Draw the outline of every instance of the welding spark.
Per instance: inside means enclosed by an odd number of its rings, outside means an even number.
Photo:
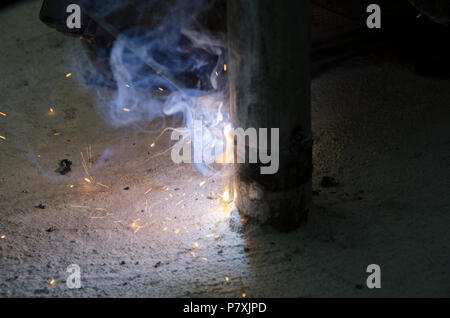
[[[110,187],[99,182],[96,182],[96,184],[102,187],[109,189]]]
[[[70,78],[72,75],[72,73],[67,73],[66,76],[66,78]]]
[[[226,281],[229,281],[229,277],[227,275],[225,278]]]
[[[54,286],[56,283],[55,279],[52,279],[49,283],[50,286]]]
[[[2,235],[0,238],[3,239],[7,238],[6,237],[6,235]]]
[[[201,181],[203,182],[200,182],[199,186],[201,187],[206,184],[206,181]]]
[[[4,136],[1,136],[0,134],[0,139],[4,140],[8,139]]]
[[[132,111],[128,108],[123,108],[123,111],[126,112],[130,112]]]
[[[140,221],[140,219],[137,219],[133,221],[130,225],[131,228],[136,230],[133,232],[136,233],[143,228],[144,228],[149,225],[147,224],[149,223],[145,223],[144,225],[138,225],[140,224],[136,223]]]
[[[228,186],[227,186],[224,191],[222,195],[218,195],[221,197],[221,201],[226,204],[230,204],[231,203],[235,200],[236,196],[235,192],[232,198],[231,192]]]
[[[106,214],[102,216],[103,215],[97,216],[92,216],[89,218],[94,219],[104,219],[108,217],[114,215],[111,213],[106,213]]]
[[[79,152],[82,160],[82,166],[84,170],[86,176],[83,180],[88,183],[92,183],[95,182],[94,178],[89,174],[88,165],[88,163],[91,168],[92,166],[92,148],[90,144],[87,148],[86,146],[87,162],[84,156],[83,152]],[[96,182],[95,184],[108,189],[110,187],[99,182]]]
[[[5,117],[8,115],[6,113],[0,112],[0,115]]]
[[[147,194],[152,191],[152,187],[148,189],[144,194]]]
[[[88,209],[90,208],[87,206],[73,205],[70,206],[73,208]]]
[[[227,64],[224,64],[224,72],[227,72]]]
[[[226,189],[222,197],[225,202],[228,202],[230,198],[229,190],[227,189]]]
[[[168,127],[164,128],[162,132],[157,136],[150,146],[151,148],[155,147],[157,141],[168,131],[173,130],[171,131],[176,130],[175,128],[171,127]]]
[[[244,299],[246,297],[246,293],[243,293],[242,296]]]
[[[53,108],[50,108],[49,111],[50,115],[53,115],[55,112]]]

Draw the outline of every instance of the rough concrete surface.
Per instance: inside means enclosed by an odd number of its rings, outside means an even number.
[[[314,161],[315,206],[311,212],[308,224],[294,232],[283,234],[253,225],[218,199],[223,187],[220,180],[204,178],[188,165],[173,165],[168,154],[152,157],[167,148],[164,140],[149,149],[153,136],[109,127],[95,110],[93,93],[65,75],[72,71],[71,52],[77,39],[64,36],[48,28],[37,20],[40,1],[30,1],[1,10],[0,107],[0,133],[7,140],[0,140],[0,237],[0,297],[242,297],[273,297],[352,296],[359,297],[404,296],[450,296],[449,214],[450,191],[450,81],[416,77],[412,66],[397,57],[398,52],[363,56],[342,64],[314,79],[312,85],[313,128],[315,138]],[[367,265],[380,264],[382,271],[382,289],[372,290],[365,287]],[[81,266],[82,288],[71,290],[66,287],[67,268],[71,263]],[[72,171],[64,176],[54,173],[63,158],[73,161]],[[87,164],[94,181],[86,183],[80,152],[90,160]],[[333,176],[339,185],[323,189],[319,184],[324,176]]]

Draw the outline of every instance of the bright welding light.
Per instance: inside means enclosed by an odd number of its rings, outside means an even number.
[[[230,199],[230,194],[228,189],[227,188],[224,192],[222,197],[225,202],[228,202]]]
[[[224,128],[224,133],[225,137],[228,142],[233,142],[233,137],[232,139],[231,132],[232,128],[231,124],[227,124]]]

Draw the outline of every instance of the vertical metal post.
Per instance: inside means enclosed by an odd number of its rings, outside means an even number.
[[[236,164],[235,189],[237,193],[236,205],[241,214],[257,220],[262,224],[270,224],[282,230],[293,230],[306,220],[311,199],[312,149],[310,103],[310,5],[309,0],[228,0],[227,5],[227,15],[231,117],[234,127],[249,128],[279,128],[279,138],[280,164],[278,173],[271,175],[262,175],[260,171],[261,163],[253,164]]]

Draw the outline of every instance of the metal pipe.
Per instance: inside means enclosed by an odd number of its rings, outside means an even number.
[[[237,193],[236,204],[241,214],[254,219],[263,224],[269,224],[283,231],[294,229],[306,221],[311,199],[312,149],[310,104],[310,40],[309,25],[310,5],[309,0],[285,0],[281,1],[269,0],[233,0],[227,2],[227,14],[231,119],[234,127],[249,128],[279,128],[279,172],[271,175],[260,174],[261,163],[236,164],[235,189]]]

